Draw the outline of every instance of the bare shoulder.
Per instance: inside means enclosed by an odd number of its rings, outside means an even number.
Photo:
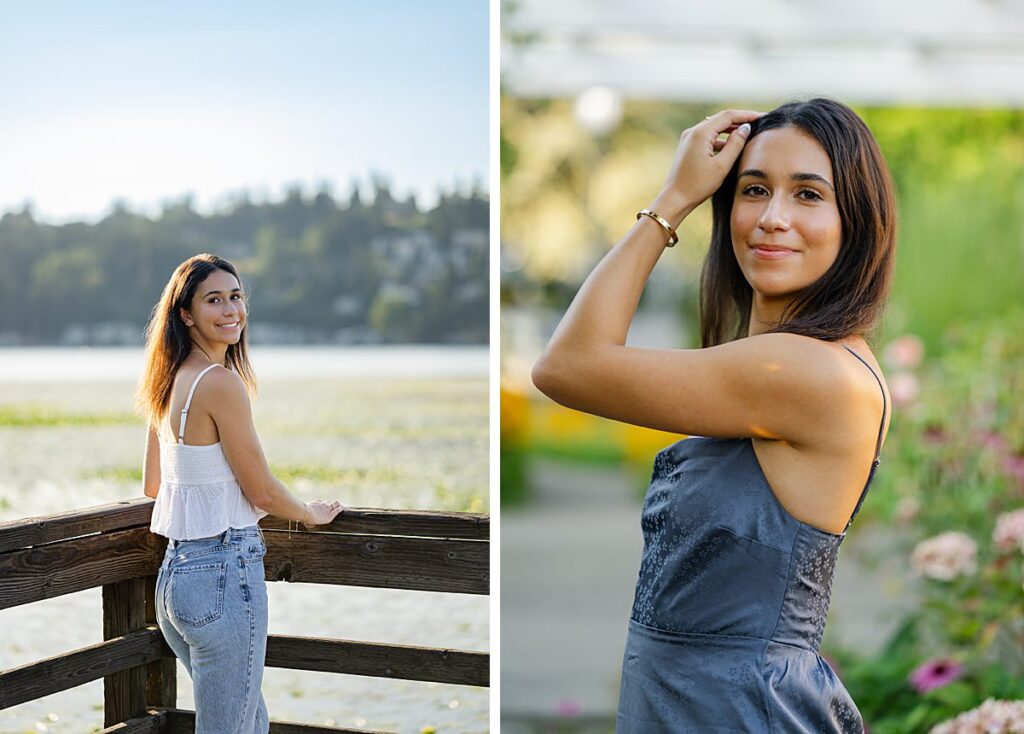
[[[763,371],[789,375],[796,386],[803,385],[808,390],[837,388],[852,384],[850,378],[854,372],[844,350],[836,343],[793,333],[769,333],[748,337],[721,346],[726,347],[735,345],[735,354],[730,355],[737,368],[741,368],[751,360],[761,365]]]
[[[777,411],[792,412],[791,431],[785,437],[796,443],[816,443],[823,432],[831,426],[845,430],[862,420],[864,408],[880,403],[877,384],[869,371],[839,343],[791,333],[768,333],[745,338],[717,347],[723,350],[722,369],[739,382],[748,381],[744,394],[758,396]],[[760,389],[750,382],[760,382]]]
[[[230,391],[240,389],[244,392],[245,386],[241,376],[232,370],[219,365],[218,367],[209,371],[204,377],[200,384],[207,384],[219,391]]]
[[[208,405],[210,412],[214,413],[220,409],[237,409],[244,406],[247,410],[250,404],[249,396],[245,384],[239,375],[231,370],[222,367],[218,367],[209,371],[200,382],[197,388],[197,393],[201,390],[204,404]]]
[[[800,337],[806,341],[816,342],[817,359],[809,374],[819,381],[817,386],[819,403],[826,409],[817,428],[814,445],[830,452],[851,450],[851,436],[866,436],[875,439],[885,410],[886,425],[891,412],[886,406],[891,405],[883,374],[869,347],[862,339],[854,338],[833,342]]]
[[[760,396],[776,410],[790,413],[789,432],[779,436],[795,447],[831,453],[850,450],[850,437],[876,433],[865,429],[874,426],[876,432],[882,412],[883,393],[879,389],[880,370],[866,343],[858,338],[834,342],[791,333],[772,333],[754,336],[731,343],[737,345],[736,353],[729,362],[738,373],[763,382],[766,388]],[[747,386],[747,395],[759,395],[754,386]],[[742,365],[758,364],[760,368],[752,372]],[[767,391],[775,392],[777,397],[771,398]],[[856,358],[861,355],[867,364]],[[872,371],[879,374],[877,381]]]

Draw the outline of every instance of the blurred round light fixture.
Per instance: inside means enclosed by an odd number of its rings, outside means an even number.
[[[574,114],[578,123],[590,133],[597,136],[607,135],[615,129],[621,121],[623,113],[623,104],[621,95],[615,90],[606,86],[592,86],[580,93],[576,99],[574,106]]]

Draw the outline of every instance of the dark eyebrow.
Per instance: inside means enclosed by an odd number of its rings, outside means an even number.
[[[830,182],[822,176],[812,173],[794,173],[790,178],[795,181],[816,181],[824,184],[834,191],[834,188]],[[748,176],[759,178],[768,178],[764,172],[758,169],[748,169],[739,174],[738,178],[742,178]]]
[[[204,298],[210,295],[215,294],[220,294],[223,292],[218,290],[214,290],[206,293],[203,297]],[[235,288],[230,292],[234,293],[237,292],[241,292],[241,288]]]

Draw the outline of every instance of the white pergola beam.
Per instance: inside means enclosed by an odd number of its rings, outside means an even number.
[[[764,23],[752,23],[733,3],[725,16],[715,17],[723,8],[705,3],[688,23],[657,23],[673,5],[649,0],[628,4],[598,0],[584,3],[580,0],[527,0],[503,20],[502,75],[504,93],[525,97],[571,97],[596,84],[612,87],[626,97],[712,102],[735,100],[769,101],[822,94],[859,104],[1024,107],[1024,5],[1010,0],[971,0],[967,2],[904,2],[823,5],[794,0],[770,0],[755,4]],[[511,41],[517,36],[531,39],[523,44]],[[651,21],[637,24],[638,16]]]

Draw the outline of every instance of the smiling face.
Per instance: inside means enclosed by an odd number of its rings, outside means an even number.
[[[240,285],[235,276],[224,270],[216,269],[197,286],[189,310],[181,309],[181,314],[186,324],[191,324],[190,331],[194,341],[209,344],[221,343],[230,345],[238,342],[246,322],[246,308]]]
[[[785,301],[821,277],[835,261],[840,247],[842,227],[834,189],[832,164],[824,148],[810,135],[795,127],[773,128],[757,135],[746,144],[739,160],[737,183],[732,204],[730,223],[733,250],[741,270],[755,292],[755,306],[765,306],[774,299]],[[755,245],[787,249],[773,252],[755,249]],[[763,312],[762,317],[779,316]]]

